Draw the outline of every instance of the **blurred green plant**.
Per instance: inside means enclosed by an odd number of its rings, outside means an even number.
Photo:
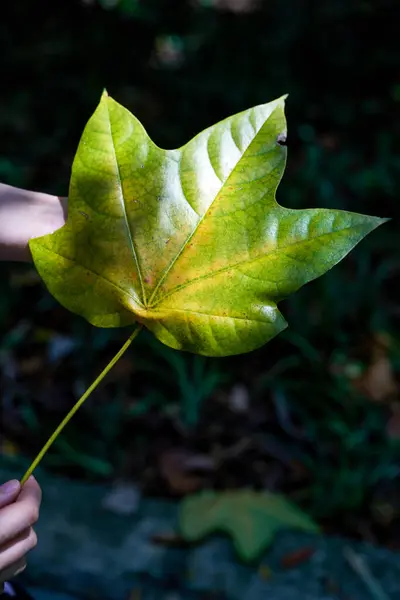
[[[178,353],[160,344],[151,336],[147,336],[147,346],[151,350],[151,354],[144,358],[139,355],[135,360],[135,365],[138,373],[154,374],[152,387],[154,391],[148,395],[132,409],[132,415],[141,414],[152,406],[165,407],[166,412],[171,404],[171,398],[175,399],[173,404],[178,408],[184,427],[193,428],[198,424],[203,403],[222,385],[232,379],[232,374],[224,373],[218,363],[203,356],[189,356]],[[174,413],[174,405],[171,409]]]
[[[271,388],[278,422],[284,434],[292,438],[297,449],[296,458],[310,473],[308,485],[293,494],[316,519],[328,518],[333,514],[351,515],[360,510],[385,481],[395,487],[399,476],[400,439],[389,439],[387,432],[388,408],[366,398],[356,387],[355,382],[365,374],[367,366],[362,360],[356,360],[347,335],[339,330],[332,329],[327,336],[335,340],[335,349],[325,357],[320,348],[312,343],[300,333],[287,332],[282,336],[300,352],[302,359],[294,355],[283,358],[274,365],[271,372],[261,376],[252,390],[254,399],[262,398],[267,390]],[[391,364],[399,372],[395,348]]]

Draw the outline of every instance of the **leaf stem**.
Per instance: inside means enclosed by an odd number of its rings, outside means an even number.
[[[140,331],[142,326],[138,325],[129,338],[118,352],[108,364],[101,373],[76,403],[64,419],[57,428],[29,467],[21,480],[21,486],[25,484],[28,479],[39,464],[46,453],[73,416],[112,368],[127,350]]]

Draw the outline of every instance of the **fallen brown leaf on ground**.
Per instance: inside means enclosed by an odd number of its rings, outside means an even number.
[[[354,382],[355,387],[366,396],[373,401],[378,402],[383,402],[397,394],[398,388],[389,356],[390,338],[385,334],[378,333],[373,337],[369,351],[370,355],[368,367],[361,376],[357,378]]]

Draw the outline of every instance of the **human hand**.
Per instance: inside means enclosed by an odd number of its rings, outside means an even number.
[[[8,482],[0,487],[0,595],[2,592],[4,583],[24,570],[26,566],[26,554],[37,545],[37,537],[32,527],[38,520],[41,501],[41,489],[34,477],[30,477],[23,487],[15,480]]]
[[[34,192],[20,189],[0,183],[0,260],[21,261],[27,261],[31,260],[28,243],[31,238],[38,237],[53,232],[65,224],[67,213],[67,199],[42,193]]]

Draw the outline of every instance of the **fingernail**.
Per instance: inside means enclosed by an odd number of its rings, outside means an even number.
[[[20,484],[18,480],[11,480],[0,486],[0,494],[5,495],[11,495],[20,489]]]

